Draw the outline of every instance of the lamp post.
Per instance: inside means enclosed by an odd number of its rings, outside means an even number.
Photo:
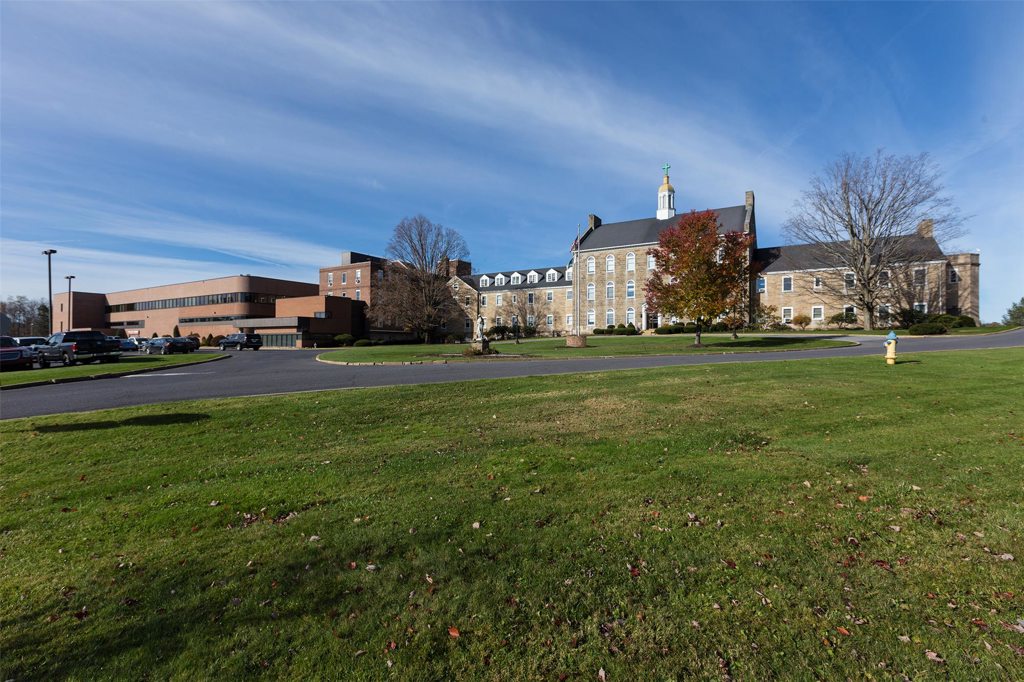
[[[67,324],[67,328],[65,331],[71,331],[72,315],[72,280],[76,277],[73,275],[68,275],[64,278],[68,280],[68,305]]]
[[[49,249],[42,251],[42,255],[47,256],[48,266],[48,292],[49,296],[47,322],[48,336],[53,333],[53,313],[52,274],[52,255],[57,253],[57,250],[53,249]]]

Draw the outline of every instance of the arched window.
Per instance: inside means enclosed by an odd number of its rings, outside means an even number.
[[[636,325],[635,324],[635,309],[631,307],[627,308],[626,315],[626,325],[632,324]]]
[[[649,253],[647,256],[647,270],[651,270],[655,269],[655,260],[654,255]]]
[[[587,288],[587,301],[591,301],[595,300],[595,295],[596,289],[594,283],[588,283]]]
[[[606,256],[606,272],[614,272],[615,268],[615,259],[614,255],[610,254]]]
[[[631,272],[635,271],[635,254],[631,252],[626,254],[626,271]]]
[[[606,299],[614,299],[615,293],[615,286],[613,282],[606,282]]]
[[[615,325],[615,314],[613,309],[606,309],[606,325]]]
[[[629,300],[635,298],[635,284],[634,280],[628,280],[626,284],[626,296]]]
[[[595,273],[595,258],[592,256],[587,258],[587,273]]]

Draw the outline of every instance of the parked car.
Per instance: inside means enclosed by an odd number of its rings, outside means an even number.
[[[121,353],[119,342],[109,340],[99,331],[70,331],[54,334],[43,344],[34,346],[40,367],[48,367],[51,362],[61,362],[65,365],[73,365],[79,362],[115,362],[119,360]]]
[[[22,337],[14,337],[15,342],[20,346],[29,347],[46,343],[47,339],[45,337],[33,336],[24,336]]]
[[[181,337],[189,344],[191,351],[195,351],[199,350],[201,343],[199,338],[194,336]]]
[[[174,353],[183,353],[187,354],[190,350],[189,344],[180,338],[163,337],[161,338],[151,339],[146,346],[145,352],[150,355],[155,354],[167,355]]]
[[[0,369],[32,369],[34,360],[35,352],[29,347],[19,345],[17,341],[12,337],[8,336],[0,336]]]
[[[135,340],[128,338],[123,339],[119,339],[119,346],[122,351],[135,351],[139,350],[139,346]]]
[[[219,342],[219,346],[222,351],[231,348],[238,350],[250,348],[257,352],[262,347],[262,337],[258,334],[237,333],[229,335]]]

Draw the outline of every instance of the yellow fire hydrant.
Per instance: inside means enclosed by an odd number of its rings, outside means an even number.
[[[895,365],[897,356],[896,349],[898,341],[897,335],[894,331],[890,331],[885,342],[883,344],[886,350],[885,357],[887,365]]]

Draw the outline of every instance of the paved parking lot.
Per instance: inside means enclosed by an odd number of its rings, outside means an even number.
[[[0,419],[12,418],[184,400],[393,385],[405,385],[587,372],[720,363],[790,361],[817,358],[877,355],[882,358],[882,336],[859,337],[862,346],[804,351],[706,355],[625,357],[519,361],[493,360],[463,363],[392,366],[345,366],[317,362],[315,358],[322,350],[272,350],[229,352],[232,357],[225,361],[173,368],[157,373],[0,391]],[[1024,329],[994,335],[901,338],[900,352],[977,349],[1024,346]]]

